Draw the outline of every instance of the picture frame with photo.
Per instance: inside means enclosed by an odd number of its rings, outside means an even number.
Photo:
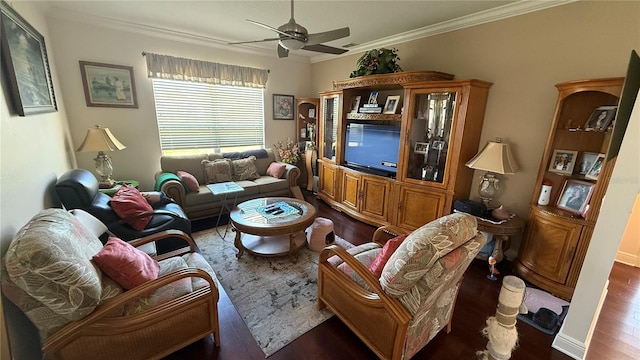
[[[578,215],[585,213],[591,196],[595,187],[595,184],[590,182],[573,179],[567,179],[564,184],[563,188],[558,199],[556,206],[561,209],[571,212]]]
[[[361,99],[361,96],[356,96],[351,98],[350,107],[350,113],[358,113],[359,108]]]
[[[444,149],[445,145],[445,141],[437,140],[435,140],[431,142],[431,148],[435,150],[439,150],[440,151]]]
[[[617,110],[617,106],[600,106],[595,109],[587,121],[584,126],[585,131],[594,131],[603,132],[607,130],[609,126],[612,122],[615,116]]]
[[[309,109],[308,113],[308,117],[311,119],[315,119],[316,115],[316,109],[312,108],[313,109]]]
[[[602,167],[604,163],[605,158],[605,154],[599,154],[597,158],[593,163],[593,164],[585,175],[586,178],[594,180],[597,180],[602,169]]]
[[[135,108],[138,108],[134,77],[133,72],[133,67],[120,65],[108,64],[84,61],[79,61],[80,68],[85,96],[86,106],[91,107]]]
[[[569,175],[573,174],[574,169],[578,153],[578,151],[564,150],[560,150],[556,149],[558,150],[554,150],[549,166],[548,171],[564,175]]]
[[[294,95],[273,94],[273,120],[294,120]]]
[[[416,142],[414,146],[414,153],[422,154],[426,154],[428,152],[430,144],[429,142]]]
[[[398,95],[392,95],[387,97],[384,108],[383,113],[384,114],[395,114],[400,100],[400,96]]]
[[[43,113],[56,112],[57,107],[47,52],[43,36],[20,15],[16,12],[5,1],[0,2],[1,29],[1,50],[4,76],[6,76],[8,88],[8,95],[14,111],[20,116]]]
[[[376,91],[372,91],[374,92],[371,92],[367,103],[369,104],[373,104],[377,105],[378,104],[377,100],[378,96],[378,92]]]
[[[575,169],[577,174],[582,175],[586,175],[589,171],[599,156],[604,154],[597,153],[591,152],[583,152],[579,154],[579,159],[576,163],[576,167]]]

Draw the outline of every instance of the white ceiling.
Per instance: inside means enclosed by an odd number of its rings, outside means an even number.
[[[506,1],[458,0],[440,1],[430,0],[396,1],[362,0],[342,1],[298,0],[294,2],[294,17],[297,23],[307,28],[310,34],[348,26],[351,33],[349,37],[325,43],[330,46],[341,47],[348,44],[356,44],[351,51],[365,50],[378,46],[384,46],[385,39],[391,44],[436,33],[474,25],[566,3],[573,0],[521,1]],[[164,34],[179,35],[198,39],[216,46],[227,46],[226,43],[278,37],[275,33],[246,21],[250,19],[276,28],[290,20],[290,0],[238,0],[232,1],[214,0],[202,1],[180,0],[112,1],[96,0],[64,1],[44,0],[51,5],[52,16],[96,23],[107,23],[149,30],[159,35]],[[275,56],[277,41],[244,45],[232,45],[237,49],[267,51]],[[334,56],[299,50],[296,55],[319,59]]]

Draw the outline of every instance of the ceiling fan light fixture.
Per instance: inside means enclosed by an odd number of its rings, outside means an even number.
[[[292,51],[299,50],[306,44],[296,39],[282,39],[279,41],[281,46],[288,50]]]

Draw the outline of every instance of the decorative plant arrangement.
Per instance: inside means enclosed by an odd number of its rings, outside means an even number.
[[[357,69],[350,74],[351,78],[355,77],[378,74],[385,74],[403,71],[397,63],[400,59],[397,53],[399,51],[394,48],[390,49],[382,48],[380,49],[373,49],[364,53],[357,61]]]
[[[273,145],[277,150],[280,156],[282,162],[290,164],[296,164],[300,159],[300,152],[299,147],[297,143],[288,138],[286,143],[279,141]]]

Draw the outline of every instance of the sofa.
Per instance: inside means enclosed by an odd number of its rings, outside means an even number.
[[[212,183],[234,181],[245,189],[237,195],[237,203],[256,198],[291,196],[291,188],[296,186],[301,171],[297,166],[281,162],[272,148],[233,153],[215,153],[192,155],[166,155],[161,157],[160,162],[161,169],[155,176],[155,191],[162,191],[180,205],[190,219],[193,220],[216,216],[223,209],[223,197],[214,195],[206,186]],[[215,173],[212,169],[216,166],[230,168],[230,174]],[[279,169],[281,173],[273,172],[274,167]]]

